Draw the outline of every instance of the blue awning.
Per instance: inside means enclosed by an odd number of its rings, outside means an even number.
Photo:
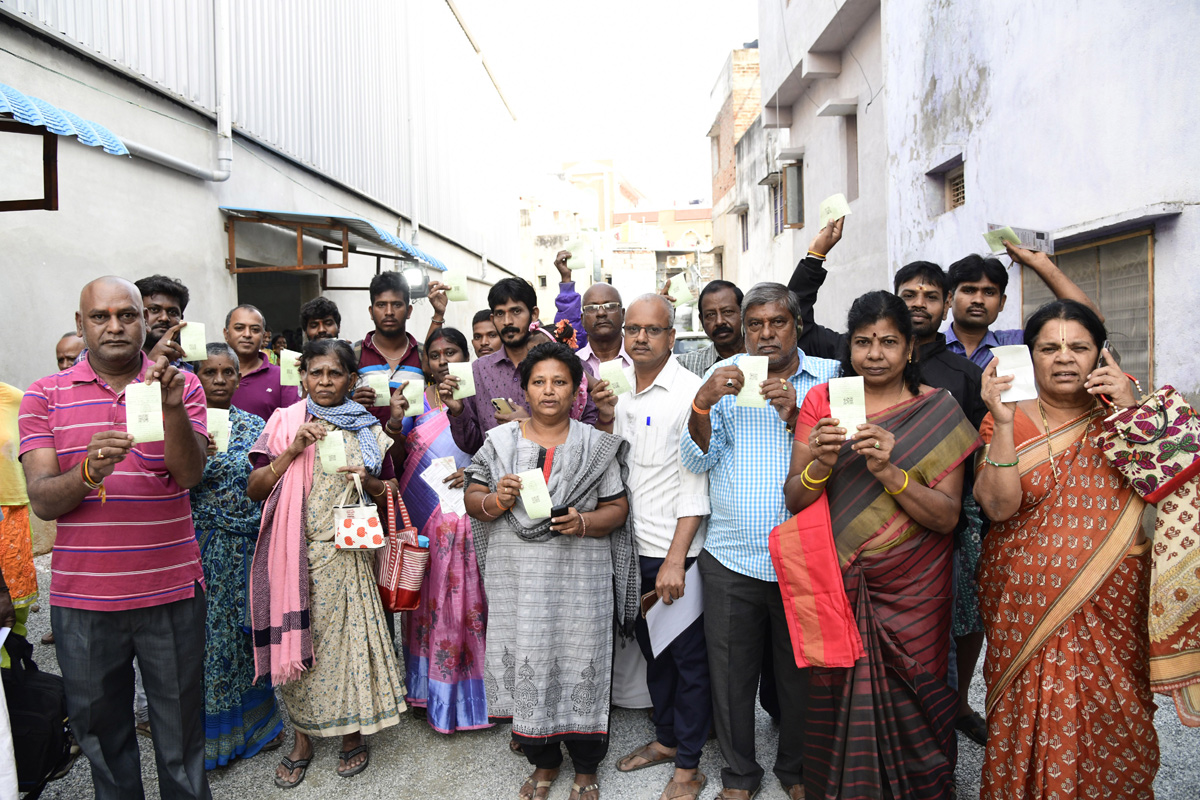
[[[74,136],[85,145],[102,147],[105,152],[115,155],[129,155],[129,151],[119,138],[102,125],[85,120],[73,113],[56,107],[38,98],[28,96],[7,85],[0,83],[0,115],[6,114],[27,125],[43,127],[58,135]]]
[[[293,224],[318,224],[343,226],[347,228],[349,241],[352,245],[382,247],[397,251],[409,259],[422,262],[438,270],[447,271],[444,264],[366,219],[351,216],[314,214],[239,207],[221,206],[220,210],[229,215],[242,218],[253,219],[268,223],[274,221]],[[338,244],[342,241],[339,235],[334,237],[315,229],[306,229],[306,234]]]

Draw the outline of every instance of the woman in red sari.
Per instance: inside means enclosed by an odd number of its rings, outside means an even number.
[[[849,668],[813,667],[804,770],[806,795],[816,798],[946,798],[953,797],[958,697],[946,684],[953,599],[952,572],[953,533],[960,515],[965,462],[979,444],[978,434],[949,393],[921,384],[908,308],[894,294],[872,291],[851,306],[848,322],[849,354],[843,374],[863,376],[867,422],[849,430],[831,413],[829,384],[810,390],[801,407],[785,495],[787,505],[807,531],[822,523],[836,550],[836,561],[807,560],[807,570],[839,569],[864,654]],[[792,596],[804,598],[806,591],[782,554],[781,582],[789,582]],[[824,620],[793,639],[820,650],[809,634],[833,630]]]
[[[1003,403],[1000,394],[1012,385],[1012,376],[998,376],[995,358],[983,374],[983,398],[990,411],[981,428],[987,446],[978,459],[974,494],[993,524],[985,542],[979,569],[980,604],[987,640],[985,668],[988,735],[982,784],[982,798],[1107,797],[1135,800],[1152,798],[1159,757],[1148,668],[1149,543],[1141,533],[1142,500],[1104,457],[1098,443],[1102,419],[1110,413],[1096,398],[1104,395],[1113,406],[1127,407],[1135,402],[1132,384],[1102,347],[1107,337],[1102,321],[1084,305],[1068,300],[1043,305],[1028,320],[1024,336],[1033,358],[1037,398]]]

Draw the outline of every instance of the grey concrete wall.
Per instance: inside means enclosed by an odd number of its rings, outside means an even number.
[[[207,183],[139,159],[110,156],[67,137],[59,137],[59,210],[0,213],[0,293],[6,302],[13,339],[0,350],[0,378],[21,387],[55,370],[53,351],[59,335],[73,328],[79,290],[88,280],[108,273],[134,279],[158,272],[178,278],[190,288],[192,299],[186,317],[206,324],[210,338],[218,337],[227,311],[238,302],[235,277],[226,271],[227,242],[221,205],[364,217],[391,231],[407,224],[378,206],[264,148],[241,139],[236,141],[232,179],[224,183]],[[0,74],[6,84],[104,125],[115,132],[199,165],[215,166],[215,147],[211,121],[122,77],[0,20]],[[422,231],[421,246],[451,266],[482,276],[479,257],[428,231]],[[345,308],[343,330],[347,338],[360,338],[368,329],[366,292],[334,298]],[[473,310],[484,305],[486,286],[476,283],[471,302],[451,304],[447,323],[468,329]],[[423,338],[431,312],[426,301],[415,310],[412,332]],[[12,150],[0,144],[0,169],[7,171]],[[502,273],[491,267],[486,278],[490,282]]]

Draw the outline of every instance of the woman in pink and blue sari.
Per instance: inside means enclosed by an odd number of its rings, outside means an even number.
[[[417,531],[429,539],[430,565],[417,610],[405,614],[406,702],[415,709],[425,708],[430,727],[442,733],[489,727],[488,712],[483,682],[486,601],[475,552],[470,519],[462,507],[462,470],[472,459],[454,444],[449,425],[449,418],[436,389],[449,370],[449,362],[468,362],[467,342],[461,331],[444,327],[432,333],[424,345],[429,386],[426,391],[424,412],[405,421],[407,453],[399,480],[400,491]]]

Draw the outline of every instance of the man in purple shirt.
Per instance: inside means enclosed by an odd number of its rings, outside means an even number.
[[[951,352],[966,357],[983,369],[992,359],[991,351],[994,347],[1024,343],[1022,329],[990,330],[1005,304],[1008,273],[998,259],[972,254],[950,265],[948,272],[953,320],[946,332],[946,347]],[[1044,281],[1058,299],[1072,299],[1085,304],[1103,318],[1099,308],[1045,253],[1027,250],[1006,242],[1006,250],[1013,262],[1029,267]]]
[[[227,314],[224,331],[225,342],[237,353],[239,360],[240,384],[232,399],[233,406],[267,420],[276,409],[288,406],[298,401],[300,392],[296,386],[280,386],[280,367],[270,363],[262,354],[266,326],[263,314],[254,305],[244,304],[236,307]]]
[[[529,416],[528,404],[521,388],[518,367],[530,349],[541,341],[531,327],[538,314],[536,292],[526,280],[514,277],[500,280],[490,289],[488,299],[494,323],[499,331],[502,349],[475,361],[473,367],[476,395],[461,400],[447,399],[448,393],[457,387],[457,379],[450,375],[441,383],[442,396],[451,419],[451,430],[455,443],[465,452],[473,454],[482,446],[486,433],[498,425]],[[584,402],[580,414],[571,416],[590,425],[599,422],[597,410],[589,395]],[[493,405],[493,398],[502,403],[504,410]]]

